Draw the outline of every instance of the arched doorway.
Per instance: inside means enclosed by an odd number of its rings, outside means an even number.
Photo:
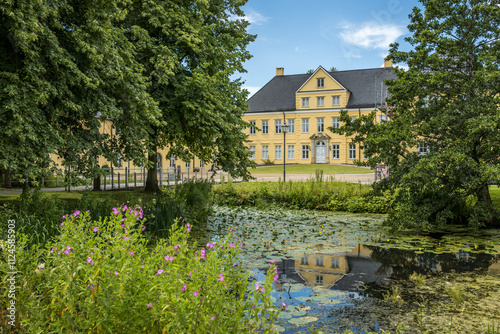
[[[320,141],[316,143],[316,163],[325,163],[326,161],[326,146],[324,142],[322,141]]]

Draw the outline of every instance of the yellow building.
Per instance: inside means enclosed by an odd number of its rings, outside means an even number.
[[[387,94],[384,80],[396,78],[392,68],[392,61],[385,61],[384,68],[329,72],[320,66],[313,74],[284,75],[284,68],[276,68],[276,76],[248,100],[249,109],[244,115],[244,120],[254,125],[246,130],[249,135],[249,148],[254,153],[252,157],[257,164],[263,164],[266,159],[277,163],[298,163],[353,164],[355,160],[365,159],[361,148],[343,135],[334,134],[327,128],[340,126],[339,118],[341,110],[347,110],[352,118],[356,118],[377,110],[376,121],[381,122],[387,119],[383,108]],[[289,128],[285,139],[280,126],[286,122]]]

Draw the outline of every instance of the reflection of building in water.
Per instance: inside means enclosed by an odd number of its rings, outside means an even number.
[[[379,282],[390,275],[390,269],[380,273],[378,272],[382,264],[371,260],[372,251],[364,246],[358,244],[353,246],[351,252],[332,254],[306,254],[301,258],[295,260],[295,268],[297,272],[306,282],[316,285],[321,285],[328,288],[333,286],[338,289],[348,291],[355,291],[360,282],[370,283],[373,282]]]
[[[499,261],[490,265],[488,269],[488,274],[492,276],[500,276],[500,258]]]

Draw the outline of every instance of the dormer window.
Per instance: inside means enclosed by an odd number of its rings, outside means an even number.
[[[318,78],[317,81],[317,88],[324,88],[324,78]]]

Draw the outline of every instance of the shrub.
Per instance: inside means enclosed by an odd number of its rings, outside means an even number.
[[[248,273],[242,273],[238,258],[241,245],[229,245],[229,237],[215,244],[207,243],[207,249],[199,249],[187,243],[190,225],[181,225],[179,219],[173,224],[168,240],[162,238],[154,248],[147,247],[147,240],[143,237],[142,212],[140,207],[124,208],[114,208],[112,217],[92,221],[87,213],[76,212],[63,220],[60,226],[60,235],[41,249],[34,248],[30,253],[23,248],[22,241],[18,245],[18,270],[24,273],[21,284],[23,288],[18,291],[19,319],[24,325],[16,330],[29,333],[42,332],[173,333],[245,333],[255,331],[270,332],[279,311],[272,303],[270,295],[275,266],[271,265],[262,286],[251,286]],[[7,271],[6,264],[2,261],[1,270]],[[4,291],[4,304],[8,300]]]

